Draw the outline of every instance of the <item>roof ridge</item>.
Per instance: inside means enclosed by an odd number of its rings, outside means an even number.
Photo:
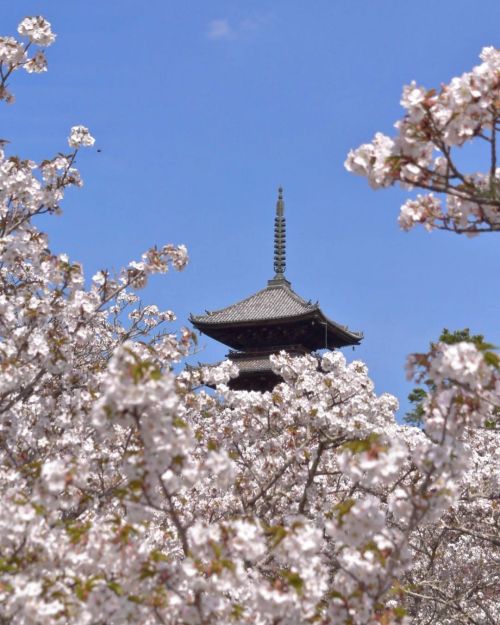
[[[306,300],[303,298],[292,289],[291,287],[285,284],[284,283],[283,288],[287,289],[292,297],[293,297],[300,303],[311,308],[318,308],[318,304],[312,304],[311,300]]]
[[[245,298],[227,306],[213,311],[206,311],[206,315],[191,315],[191,320],[197,320],[210,318],[222,313],[228,313],[236,308],[238,308],[256,298],[266,292],[272,292],[278,290],[284,291],[291,299],[305,308],[309,311],[313,310],[318,307],[297,294],[290,286],[285,283],[282,284],[277,284],[269,285],[252,294]]]

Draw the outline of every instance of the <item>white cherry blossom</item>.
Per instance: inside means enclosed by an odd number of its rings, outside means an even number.
[[[377,132],[372,142],[349,152],[345,165],[348,171],[367,177],[371,186],[376,189],[399,183],[403,187],[409,189],[418,188],[431,192],[411,199],[403,204],[399,221],[405,231],[419,223],[428,229],[444,229],[472,236],[483,231],[500,231],[500,172],[496,165],[497,134],[500,127],[500,50],[489,46],[480,53],[482,64],[442,86],[439,91],[418,86],[414,81],[403,89],[401,104],[405,110],[405,117],[394,124],[399,134],[393,139]],[[455,159],[456,148],[469,141],[483,143],[490,164],[488,173],[462,172]]]
[[[77,149],[81,147],[90,147],[94,145],[95,139],[91,135],[88,129],[85,126],[79,125],[71,128],[71,132],[68,141],[69,146]]]

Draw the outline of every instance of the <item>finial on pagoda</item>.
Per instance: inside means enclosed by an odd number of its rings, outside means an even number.
[[[284,209],[283,190],[281,186],[278,190],[278,199],[276,205],[276,211],[274,235],[274,267],[275,273],[274,280],[284,279],[284,275],[286,266],[286,220],[284,216]]]

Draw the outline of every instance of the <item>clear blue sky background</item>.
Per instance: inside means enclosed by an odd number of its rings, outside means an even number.
[[[305,298],[318,299],[326,315],[366,334],[362,346],[345,354],[366,360],[378,391],[396,393],[405,408],[409,384],[404,378],[405,355],[425,348],[444,326],[454,329],[468,326],[500,345],[499,264],[500,236],[488,235],[471,240],[443,233],[401,232],[397,224],[398,208],[405,195],[401,190],[372,191],[365,180],[348,174],[342,165],[349,149],[371,139],[377,130],[389,133],[401,113],[399,102],[402,85],[414,79],[431,88],[473,67],[483,45],[499,45],[500,1],[451,0],[408,2],[397,0],[261,0],[249,1],[89,0],[3,0],[0,9],[2,35],[12,33],[23,16],[43,13],[59,36],[49,53],[49,72],[41,76],[17,75],[12,84],[18,103],[2,107],[0,136],[11,140],[14,154],[40,159],[65,149],[69,127],[81,122],[91,129],[102,152],[88,151],[78,160],[86,186],[67,195],[64,216],[45,220],[53,248],[83,262],[89,277],[100,267],[118,268],[155,243],[186,243],[192,259],[186,272],[154,279],[143,296],[147,302],[174,309],[182,325],[190,313],[223,307],[262,288],[272,275],[272,238],[276,187],[284,185],[288,226],[288,275],[294,289]],[[224,356],[226,348],[204,338],[195,360],[214,361]],[[472,149],[462,157],[466,170],[478,170],[483,157]]]

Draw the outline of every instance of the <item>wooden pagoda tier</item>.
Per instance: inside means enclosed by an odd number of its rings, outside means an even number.
[[[236,350],[250,351],[274,348],[279,351],[293,345],[300,346],[306,352],[326,348],[330,349],[359,344],[362,336],[331,320],[323,313],[318,305],[305,300],[293,291],[289,282],[283,279],[269,281],[268,286],[249,297],[223,309],[196,316],[191,316],[190,320],[200,332]]]
[[[262,290],[225,308],[199,315],[190,315],[190,321],[200,332],[234,349],[227,355],[239,369],[239,375],[229,383],[232,388],[242,390],[270,390],[281,380],[272,370],[269,356],[282,350],[299,355],[313,352],[320,349],[330,349],[359,344],[363,336],[331,320],[323,313],[318,304],[307,301],[294,292],[284,274],[285,266],[285,225],[283,196],[280,188],[275,221],[275,275]]]

